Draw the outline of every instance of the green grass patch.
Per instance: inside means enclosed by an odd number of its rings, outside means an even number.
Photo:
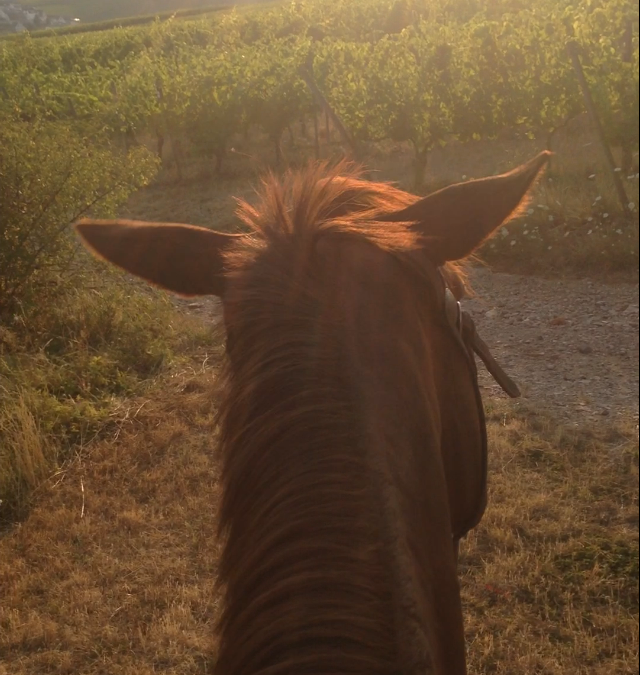
[[[639,568],[638,562],[639,550],[637,542],[622,540],[595,539],[592,541],[573,545],[566,551],[555,555],[552,562],[553,569],[557,571],[567,583],[582,583],[582,576],[592,574],[598,569],[603,576],[618,578],[632,582],[633,590],[637,592]]]
[[[80,273],[72,285],[65,283],[31,305],[22,305],[9,316],[4,315],[0,335],[0,519],[12,517],[27,505],[29,495],[41,480],[85,443],[113,427],[126,412],[125,400],[143,391],[154,377],[179,361],[185,352],[207,341],[208,335],[201,323],[179,313],[166,295],[126,282],[119,273],[105,271]]]

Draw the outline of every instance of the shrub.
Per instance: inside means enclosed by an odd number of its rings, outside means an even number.
[[[114,150],[101,137],[81,138],[65,125],[52,122],[20,122],[4,120],[0,125],[0,313],[10,308],[31,292],[48,284],[51,278],[67,268],[76,254],[78,244],[69,227],[70,222],[89,212],[97,216],[111,216],[134,190],[149,182],[157,170],[157,161],[146,148],[138,147],[126,154]]]
[[[209,342],[209,332],[200,321],[178,313],[166,294],[133,284],[114,271],[86,269],[75,273],[75,286],[67,283],[51,287],[47,303],[19,303],[12,315],[5,314],[0,330],[0,523],[20,513],[33,489],[59,465],[90,440],[117,427],[129,415],[128,399],[143,392],[157,374],[173,364],[192,348]]]

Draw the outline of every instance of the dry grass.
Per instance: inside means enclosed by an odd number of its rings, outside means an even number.
[[[210,390],[211,371],[202,372],[201,360],[166,377],[152,399],[131,400],[128,418],[105,440],[81,451],[77,459],[58,472],[42,487],[28,519],[5,534],[0,543],[0,673],[3,665],[11,675],[48,673],[119,674],[144,675],[157,672],[203,673],[212,645],[209,626],[217,609],[213,589],[216,560],[215,530],[216,472],[211,450],[215,441]]]
[[[39,481],[45,478],[50,467],[51,453],[48,447],[48,440],[40,429],[28,402],[29,392],[18,392],[15,400],[0,408],[0,435],[3,445],[0,455],[0,494],[11,494],[16,501],[24,499],[25,493],[37,487]]]
[[[461,571],[472,662],[475,673],[532,673],[586,675],[627,675],[637,671],[638,645],[638,446],[637,425],[629,422],[589,429],[566,429],[531,411],[521,411],[513,405],[496,405],[490,415],[490,507],[480,527],[469,536],[462,561]]]
[[[29,493],[62,461],[73,455],[77,447],[120,421],[129,398],[141,392],[160,373],[172,364],[181,360],[185,351],[210,339],[209,333],[200,322],[176,311],[168,298],[146,288],[142,291],[116,273],[98,274],[94,271],[75,274],[76,289],[68,281],[42,295],[39,302],[25,303],[17,307],[15,313],[2,315],[0,330],[0,524],[17,516],[28,504]]]
[[[77,673],[92,675],[202,674],[210,672],[215,646],[212,625],[218,607],[214,587],[218,551],[214,536],[218,493],[212,381],[219,350],[209,355],[200,352],[190,365],[165,376],[145,398],[129,402],[132,412],[115,433],[88,448],[43,486],[29,517],[0,538],[0,672],[21,675]],[[480,527],[463,543],[460,567],[472,674],[627,675],[637,672],[638,640],[638,440],[636,424],[614,423],[595,429],[565,429],[547,418],[508,402],[488,401],[491,456],[490,506]]]

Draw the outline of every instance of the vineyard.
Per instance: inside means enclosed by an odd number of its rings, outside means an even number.
[[[70,125],[81,134],[123,135],[131,139],[146,132],[162,137],[190,140],[199,151],[222,157],[232,136],[258,124],[278,144],[285,130],[316,105],[300,76],[300,67],[307,66],[330,103],[357,141],[410,140],[417,158],[424,161],[433,147],[452,141],[494,137],[503,129],[517,129],[530,136],[551,133],[583,109],[582,96],[565,47],[569,39],[577,43],[610,143],[630,149],[638,145],[638,9],[631,0],[504,2],[370,0],[297,2],[262,11],[225,13],[198,20],[160,23],[147,27],[118,29],[93,34],[42,40],[27,39],[0,47],[0,111],[4,124],[40,121]]]
[[[0,42],[0,164],[4,205],[0,236],[4,241],[0,279],[0,304],[23,288],[43,255],[62,251],[66,224],[82,213],[110,214],[129,193],[152,179],[168,139],[180,172],[184,148],[222,166],[233,139],[258,127],[271,142],[276,163],[282,164],[282,136],[299,121],[314,119],[317,150],[319,105],[304,80],[315,82],[349,135],[353,149],[386,139],[409,143],[414,153],[414,188],[420,191],[431,152],[455,141],[490,139],[507,130],[523,137],[548,139],[584,108],[582,94],[566,48],[569,41],[576,46],[609,144],[622,148],[621,173],[633,172],[633,152],[638,146],[638,9],[631,0],[535,1],[442,0],[427,3],[420,0],[315,0],[246,11],[228,11],[193,20],[170,21],[79,35]],[[95,175],[85,181],[79,172],[103,164],[112,166],[96,184]],[[155,139],[155,152],[149,151],[149,138]],[[35,196],[25,186],[39,186]],[[49,154],[51,162],[34,159]]]
[[[548,232],[533,222],[521,229],[527,245],[515,248],[516,239],[500,236],[489,246],[521,264],[558,253],[561,264],[569,242],[578,241],[575,257],[581,267],[605,262],[615,269],[637,269],[638,11],[632,0],[537,0],[533,4],[514,0],[315,0],[218,12],[206,16],[81,34],[34,39],[28,35],[0,42],[0,312],[15,316],[26,307],[38,307],[77,276],[77,243],[68,225],[82,215],[114,216],[133,193],[152,183],[165,163],[180,183],[187,160],[220,169],[259,135],[272,164],[283,167],[289,160],[282,148],[297,134],[309,157],[320,155],[319,138],[329,139],[328,116],[342,129],[340,152],[347,151],[366,163],[372,148],[389,143],[402,144],[414,157],[406,157],[415,191],[425,190],[425,170],[445,148],[463,148],[461,167],[469,163],[468,145],[508,134],[551,147],[555,135],[584,110],[583,94],[566,46],[573,45],[582,66],[607,145],[615,147],[624,199],[592,193],[583,175],[574,191],[586,198],[590,214],[580,208],[572,218],[581,238],[555,226],[569,221],[569,194],[556,188],[546,204],[539,204]],[[192,216],[185,207],[173,219],[186,220]],[[245,153],[254,171],[264,166]]]
[[[70,226],[79,216],[123,217],[235,228],[233,195],[251,199],[251,183],[266,169],[278,171],[316,157],[352,156],[375,175],[422,194],[452,182],[508,169],[546,147],[556,152],[530,206],[484,246],[481,256],[499,271],[518,271],[512,278],[472,266],[470,279],[479,296],[464,301],[494,353],[523,386],[524,398],[510,403],[484,388],[490,446],[490,510],[463,546],[460,568],[471,674],[627,675],[638,670],[638,510],[637,343],[639,50],[637,2],[630,0],[293,0],[212,12],[187,11],[153,20],[142,16],[45,35],[17,35],[0,41],[0,675],[209,673],[218,550],[215,542],[217,467],[212,453],[216,413],[211,394],[224,346],[211,322],[220,312],[213,299],[175,301],[85,256]],[[597,117],[603,138],[592,131]]]

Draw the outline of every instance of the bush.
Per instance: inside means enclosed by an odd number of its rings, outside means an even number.
[[[123,399],[139,392],[140,387],[172,359],[175,352],[201,330],[177,313],[165,295],[146,289],[143,293],[114,270],[107,270],[84,251],[69,224],[81,216],[112,217],[133,191],[149,182],[158,169],[158,160],[143,146],[124,152],[113,148],[104,132],[84,133],[53,119],[21,121],[18,116],[0,115],[0,521],[14,517],[23,509],[32,490],[77,448],[109,427],[124,406]]]
[[[60,464],[91,439],[112,429],[128,415],[127,398],[141,393],[158,373],[166,369],[191,348],[209,342],[209,333],[199,321],[179,314],[165,294],[139,286],[123,279],[118,271],[91,270],[77,273],[74,279],[76,287],[67,284],[51,287],[47,303],[20,304],[12,316],[6,315],[0,327],[0,523],[17,515],[27,504],[31,491]]]
[[[50,282],[51,278],[67,269],[78,249],[78,243],[68,225],[87,212],[97,216],[111,216],[133,191],[149,182],[157,170],[157,159],[146,148],[138,147],[126,154],[114,150],[101,137],[81,138],[66,126],[53,122],[20,122],[4,120],[0,125],[0,313],[12,308],[19,301]]]

